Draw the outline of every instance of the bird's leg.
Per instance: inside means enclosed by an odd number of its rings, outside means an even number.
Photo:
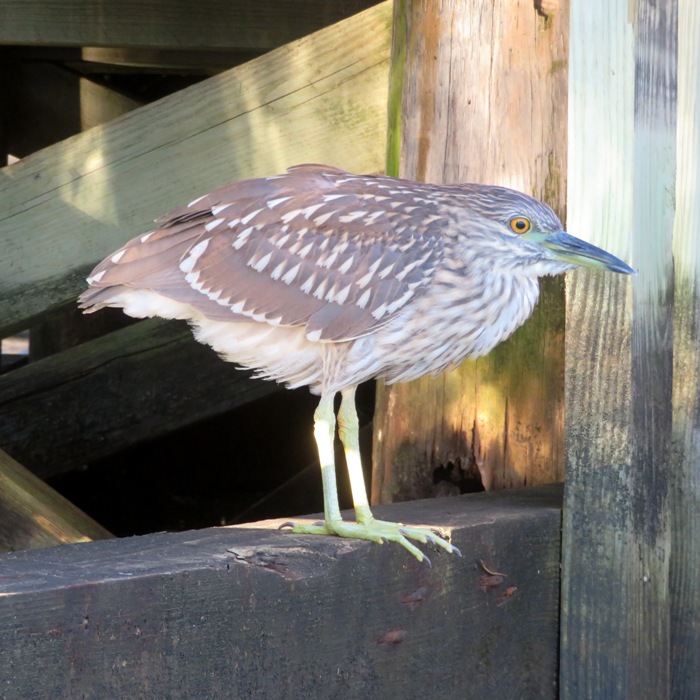
[[[294,533],[301,534],[324,534],[328,535],[337,534],[337,525],[342,523],[337,490],[334,448],[335,430],[334,393],[328,393],[322,395],[318,406],[314,414],[314,434],[317,445],[322,476],[325,524],[316,524],[310,525],[290,523],[286,523],[282,526],[291,526]]]
[[[318,451],[322,475],[324,503],[324,514],[326,523],[341,520],[337,489],[334,448],[335,430],[335,418],[334,403],[335,393],[330,393],[322,396],[314,415],[314,433]]]
[[[354,508],[357,522],[362,524],[369,523],[374,519],[369,504],[361,460],[359,441],[359,422],[356,409],[355,398],[355,388],[343,390],[341,404],[338,414],[338,433],[344,449]]]
[[[339,435],[344,446],[357,523],[343,521],[340,512],[337,492],[334,453],[335,422],[334,405],[334,394],[324,394],[314,415],[314,432],[317,444],[322,473],[325,523],[308,525],[304,524],[285,523],[295,534],[314,534],[337,535],[342,537],[369,540],[381,543],[387,540],[398,542],[421,561],[429,561],[423,553],[408,540],[412,539],[422,543],[432,542],[450,552],[459,553],[458,549],[427,528],[408,527],[402,524],[374,519],[369,506],[359,451],[359,425],[354,401],[355,389],[349,389],[342,392],[342,400],[338,418]]]
[[[431,542],[451,552],[460,553],[455,547],[429,529],[408,526],[398,523],[376,520],[370,509],[361,461],[359,443],[359,424],[355,401],[355,388],[342,390],[342,400],[338,416],[338,433],[344,448],[357,523],[343,523],[349,532],[344,536],[379,541],[389,540],[398,542],[421,561],[428,561],[426,556],[408,540],[412,539],[424,543]]]

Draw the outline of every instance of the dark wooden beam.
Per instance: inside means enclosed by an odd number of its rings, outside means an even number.
[[[16,64],[11,51],[0,47],[0,94],[3,98],[0,101],[0,168],[6,166],[8,161],[9,149],[9,126],[11,118],[11,107],[14,96],[13,91],[14,85],[14,81],[13,77],[16,66]]]
[[[184,322],[149,320],[114,332],[60,353],[29,364],[0,376],[0,443],[12,456],[37,475],[47,477],[66,471],[148,438],[152,438],[280,390],[276,383],[250,379],[250,374],[220,360],[212,350],[196,342]]]
[[[0,7],[0,44],[25,45],[133,47],[147,48],[198,49],[208,50],[233,48],[264,49],[275,48],[349,17],[376,4],[379,0],[305,0],[299,3],[286,0],[267,0],[263,3],[252,0],[200,0],[195,3],[188,0],[77,0],[67,3],[57,0],[4,0]]]
[[[127,72],[164,73],[213,75],[258,57],[262,52],[251,50],[221,50],[217,51],[169,49],[111,48],[97,47],[85,47],[81,54],[82,61],[74,66],[83,73],[94,72],[116,73]]]
[[[397,545],[299,536],[273,530],[277,523],[258,523],[245,528],[226,528],[98,542],[0,556],[0,679],[4,700],[34,697],[99,697],[276,698],[411,699],[438,698],[556,698],[560,518],[560,487],[534,489],[408,503],[376,508],[381,517],[445,527],[464,557],[432,552],[432,568],[418,562]]]

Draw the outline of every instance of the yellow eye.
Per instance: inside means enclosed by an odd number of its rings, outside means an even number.
[[[531,224],[530,220],[524,217],[514,217],[509,223],[511,230],[517,234],[523,234],[528,232],[531,228]]]

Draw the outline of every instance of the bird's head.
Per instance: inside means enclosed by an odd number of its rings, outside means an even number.
[[[537,274],[556,274],[576,266],[602,269],[625,274],[635,274],[634,269],[615,256],[596,246],[566,233],[560,220],[549,206],[520,192],[502,187],[469,184],[458,186],[467,196],[469,215],[473,222],[478,222],[475,228],[488,238],[491,248],[500,250],[500,263],[509,262],[512,269],[525,265]]]

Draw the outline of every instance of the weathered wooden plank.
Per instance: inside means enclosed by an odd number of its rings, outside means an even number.
[[[395,3],[388,165],[405,177],[434,182],[482,182],[509,186],[548,201],[560,214],[564,212],[566,152],[566,76],[568,3],[560,2],[554,15],[536,9],[536,3],[488,2],[468,3],[407,0]],[[449,465],[479,474],[486,489],[562,480],[563,476],[563,281],[551,280],[544,282],[542,298],[533,318],[509,341],[481,360],[464,363],[456,372],[407,384],[379,388],[374,456],[373,501],[382,502],[428,496],[434,491],[433,470]]]
[[[110,533],[0,449],[0,552],[23,550],[54,546],[60,544],[83,542],[111,537]]]
[[[70,303],[84,286],[84,277],[94,263],[133,235],[148,229],[153,218],[203,193],[235,179],[275,173],[297,162],[320,161],[358,171],[381,171],[384,159],[387,76],[390,39],[390,4],[385,3],[320,32],[33,155],[0,172],[0,336],[29,325],[31,319],[60,304]]]
[[[472,697],[555,698],[560,519],[558,487],[393,505],[376,509],[384,517],[447,527],[464,558],[434,553],[432,568],[422,565],[396,546],[318,537],[304,537],[268,530],[277,523],[257,523],[254,529],[226,528],[116,540],[0,556],[0,692],[6,700],[33,697],[285,698],[408,699]],[[505,577],[488,575],[478,561]]]
[[[670,629],[669,562],[673,555],[670,521],[670,489],[678,468],[671,454],[673,327],[673,275],[672,242],[676,161],[676,1],[640,1],[635,4],[573,1],[571,15],[569,184],[568,217],[571,229],[634,264],[640,275],[632,279],[583,271],[567,278],[566,393],[567,484],[565,494],[562,611],[561,694],[566,699],[617,697],[665,699],[670,697]],[[698,374],[682,379],[696,388]]]
[[[673,456],[675,469],[672,476],[671,503],[672,549],[670,561],[671,635],[671,679],[672,697],[676,700],[693,700],[700,697],[700,590],[700,432],[700,393],[698,385],[700,374],[700,244],[700,174],[697,169],[700,158],[700,73],[697,68],[700,63],[700,6],[693,0],[681,0],[679,4],[678,71],[678,164],[676,185],[677,207],[673,245],[675,273],[674,371],[673,388]]]
[[[331,0],[306,0],[299,2],[284,0],[267,0],[261,3],[250,0],[200,0],[195,3],[188,0],[28,0],[4,0],[0,6],[0,45],[101,46],[188,49],[249,48],[275,48],[349,17],[375,4],[378,0],[345,0],[341,3]]]
[[[0,377],[0,443],[12,456],[37,475],[46,477],[66,471],[148,438],[153,438],[207,417],[215,415],[281,389],[280,384],[250,379],[250,374],[220,360],[212,350],[196,342],[185,324],[171,321],[149,320],[120,330],[14,370]]]

